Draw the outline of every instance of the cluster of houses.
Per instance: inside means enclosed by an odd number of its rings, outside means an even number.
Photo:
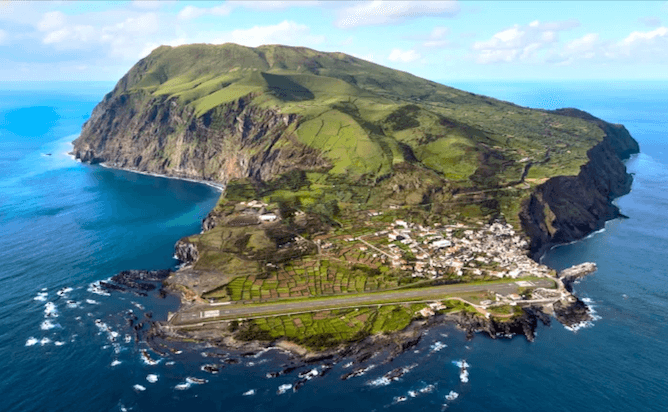
[[[483,226],[474,230],[462,224],[432,228],[406,222],[402,220],[397,220],[385,230],[374,234],[376,236],[387,236],[389,243],[384,250],[366,242],[363,236],[349,241],[358,240],[367,244],[359,248],[365,252],[370,247],[381,253],[392,266],[411,271],[414,277],[438,278],[447,273],[461,275],[468,273],[475,275],[488,275],[515,278],[522,276],[550,276],[550,269],[533,261],[526,255],[527,242],[515,233],[511,225],[499,223]]]
[[[267,204],[263,202],[256,200],[252,200],[248,202],[239,202],[237,206],[243,208],[242,213],[246,215],[256,216],[260,222],[273,222],[278,220],[279,218],[277,214],[273,212],[267,211]]]

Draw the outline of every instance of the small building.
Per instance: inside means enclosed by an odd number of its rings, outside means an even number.
[[[450,241],[445,239],[441,239],[434,242],[432,244],[434,248],[445,248],[451,246],[451,242]]]
[[[419,311],[420,315],[421,315],[426,318],[434,315],[434,311],[430,308],[429,307],[425,307]]]
[[[276,214],[272,213],[267,213],[260,215],[260,220],[264,222],[273,222],[273,221],[277,220],[278,216]]]

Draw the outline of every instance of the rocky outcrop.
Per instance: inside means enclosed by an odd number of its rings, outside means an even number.
[[[560,176],[551,178],[539,186],[525,203],[520,214],[521,223],[524,231],[530,239],[530,253],[532,258],[537,259],[552,246],[581,239],[591,233],[604,227],[605,221],[623,216],[617,206],[612,203],[615,198],[629,193],[633,179],[622,162],[632,154],[640,152],[638,144],[623,126],[606,123],[584,112],[574,109],[563,109],[556,112],[560,114],[583,118],[597,123],[605,133],[604,139],[586,153],[589,160],[581,169],[577,176]]]
[[[483,332],[493,339],[517,335],[524,335],[528,341],[533,342],[535,338],[535,332],[539,320],[546,325],[550,325],[550,318],[539,307],[533,307],[522,308],[522,314],[509,319],[498,320],[493,318],[484,318],[475,314],[464,312],[460,312],[455,315],[454,319],[458,326],[466,331],[468,339],[472,338],[475,332]]]
[[[225,183],[231,179],[248,178],[259,180],[268,180],[282,173],[298,168],[316,169],[329,167],[328,162],[322,158],[317,150],[299,143],[294,134],[299,118],[293,114],[283,114],[277,109],[268,109],[249,104],[254,96],[250,95],[216,107],[204,113],[197,113],[194,107],[183,103],[176,97],[168,97],[135,90],[130,92],[117,89],[108,94],[94,110],[90,118],[84,125],[80,136],[74,143],[73,154],[82,161],[93,163],[103,162],[109,166],[159,174],[169,176]]]
[[[110,282],[101,281],[100,286],[108,292],[115,292],[113,291],[123,292],[130,291],[141,296],[146,296],[146,292],[156,289],[156,283],[165,280],[172,272],[168,269],[162,270],[129,270],[123,271],[111,277]]]
[[[596,264],[591,262],[586,262],[581,264],[562,270],[558,275],[565,288],[569,293],[573,292],[572,286],[574,282],[589,274],[594,273],[597,269]]]
[[[187,265],[195,262],[199,257],[199,252],[197,248],[194,244],[187,242],[183,240],[179,240],[175,245],[175,257],[181,262]]]
[[[553,306],[555,318],[565,326],[570,327],[592,320],[591,312],[588,306],[578,298],[571,296],[568,300],[555,302]]]

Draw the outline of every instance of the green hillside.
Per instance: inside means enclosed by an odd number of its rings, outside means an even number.
[[[119,83],[113,93],[165,98],[193,111],[195,117],[213,116],[217,109],[243,98],[255,107],[298,116],[298,125],[285,131],[285,135],[272,143],[273,147],[305,145],[315,150],[330,167],[311,171],[307,166],[300,187],[319,188],[290,196],[305,204],[323,204],[331,200],[370,207],[391,205],[438,204],[456,214],[478,218],[502,215],[516,225],[519,201],[528,194],[532,186],[556,175],[575,175],[586,161],[586,151],[605,136],[595,122],[523,107],[459,90],[340,53],[325,53],[309,49],[272,45],[250,48],[233,44],[213,45],[161,46],[135,65]],[[269,182],[251,181],[257,190],[275,186]],[[519,182],[528,162],[531,166],[525,180]],[[466,192],[475,193],[463,198]]]

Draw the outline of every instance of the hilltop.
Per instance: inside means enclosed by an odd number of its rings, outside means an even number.
[[[261,302],[383,291],[406,287],[431,287],[445,283],[487,282],[508,277],[551,277],[549,269],[523,261],[525,254],[535,259],[553,244],[579,239],[620,214],[612,199],[629,191],[632,180],[621,161],[640,148],[623,126],[610,124],[577,109],[537,110],[462,91],[341,53],[326,53],[304,48],[271,45],[254,48],[227,44],[159,47],[133,67],[95,109],[73,146],[77,159],[121,168],[222,183],[227,190],[203,224],[203,233],[180,240],[176,254],[189,265],[167,280],[192,302]],[[267,336],[267,323],[245,328],[246,337]],[[350,336],[379,327],[364,323]],[[501,224],[503,234],[492,235],[491,224]],[[410,320],[420,307],[399,316]],[[499,299],[496,305],[520,316]]]

